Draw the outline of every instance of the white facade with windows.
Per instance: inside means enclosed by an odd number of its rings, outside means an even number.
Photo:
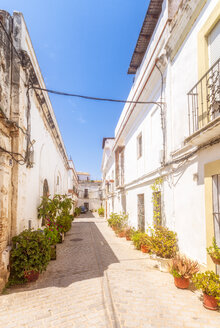
[[[215,270],[206,252],[206,247],[210,246],[214,234],[220,245],[220,237],[214,225],[220,218],[220,211],[219,206],[216,212],[217,219],[213,217],[212,207],[214,200],[219,197],[219,190],[211,186],[215,175],[220,176],[220,104],[219,99],[220,91],[220,46],[219,41],[220,3],[216,0],[197,0],[173,1],[151,0],[149,6],[150,10],[158,9],[154,16],[158,18],[155,24],[152,20],[152,14],[147,13],[130,66],[129,72],[135,74],[134,82],[127,100],[149,102],[145,104],[135,104],[127,103],[124,107],[115,130],[115,138],[110,153],[107,154],[108,145],[104,146],[102,171],[103,175],[103,187],[114,169],[115,175],[115,186],[110,195],[108,191],[106,197],[107,217],[112,210],[111,204],[114,197],[114,212],[126,212],[129,216],[130,225],[137,227],[141,225],[146,228],[153,223],[152,185],[158,177],[163,177],[163,182],[160,189],[160,197],[162,216],[162,224],[177,232],[180,251],[204,265]],[[124,161],[120,162],[120,156],[122,152]],[[144,44],[146,49],[140,49]],[[124,177],[119,177],[121,171]]]

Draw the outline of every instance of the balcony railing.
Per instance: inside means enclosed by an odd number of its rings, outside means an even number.
[[[189,134],[191,135],[212,121],[220,115],[220,57],[217,61],[188,93],[188,104],[189,126]]]

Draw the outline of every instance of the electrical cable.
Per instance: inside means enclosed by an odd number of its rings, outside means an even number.
[[[26,163],[25,159],[23,155],[19,153],[9,151],[4,148],[0,146],[0,151],[7,153],[11,156],[14,161],[21,165],[24,165]],[[14,156],[14,155],[19,156],[21,156],[22,160],[17,160]]]
[[[66,96],[81,98],[89,100],[101,101],[112,102],[122,103],[139,104],[155,104],[161,106],[162,106],[163,103],[162,102],[158,102],[150,101],[149,102],[143,101],[134,101],[117,99],[107,98],[94,97],[90,96],[76,94],[63,92],[39,87],[31,85],[30,89],[39,90],[54,94]]]

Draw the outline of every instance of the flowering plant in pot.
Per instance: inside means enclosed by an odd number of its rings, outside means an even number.
[[[212,246],[208,247],[207,250],[208,253],[212,259],[212,260],[215,264],[220,265],[220,249],[217,244],[216,241],[216,240],[213,236],[213,239]]]
[[[186,256],[177,254],[171,261],[168,265],[170,273],[173,275],[174,279],[175,286],[179,288],[184,289],[188,288],[190,280],[194,274],[196,274],[199,270],[198,262],[197,261],[193,261],[187,258]]]
[[[213,310],[217,310],[218,306],[219,305],[220,305],[219,299],[220,301],[220,277],[212,271],[207,271],[203,273],[198,273],[193,276],[192,280],[194,284],[197,289],[201,289],[203,293],[203,305],[208,309]]]
[[[37,279],[39,273],[45,270],[50,260],[50,244],[48,239],[42,230],[35,230],[37,231],[29,230],[25,230],[18,235],[12,238],[12,249],[10,255],[10,259],[11,273],[10,278],[13,280],[33,281]]]

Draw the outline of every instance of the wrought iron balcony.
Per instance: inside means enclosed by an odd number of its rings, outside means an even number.
[[[189,134],[191,135],[204,127],[219,116],[220,116],[220,57],[217,61],[188,93],[188,105],[189,127]]]

